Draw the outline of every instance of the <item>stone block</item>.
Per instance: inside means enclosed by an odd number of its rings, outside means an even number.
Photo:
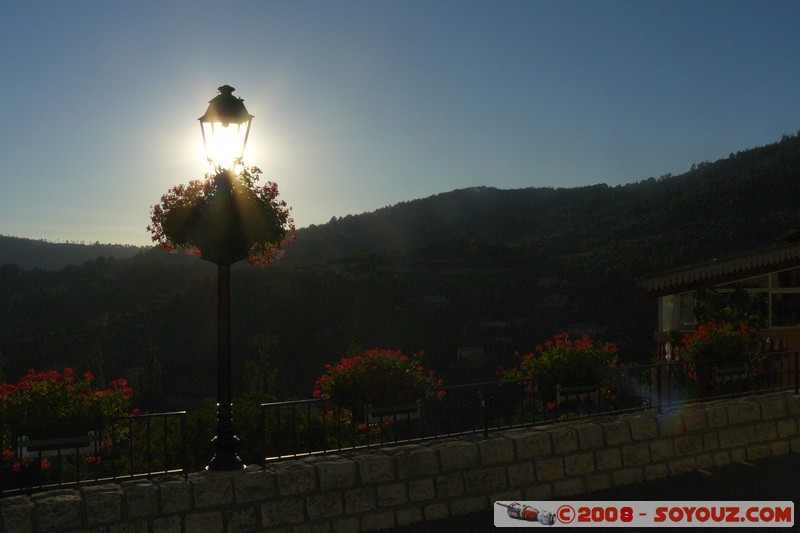
[[[704,454],[696,455],[696,465],[697,469],[702,469],[706,470],[713,467],[714,463],[713,456],[710,454]]]
[[[595,451],[595,463],[597,470],[611,470],[619,468],[622,466],[621,450],[617,447]]]
[[[644,472],[645,480],[650,481],[667,477],[669,474],[669,472],[667,464],[662,463],[658,464],[645,465]]]
[[[297,497],[292,498],[282,498],[278,500],[271,500],[260,505],[262,527],[266,528],[296,524],[302,524],[307,522],[307,518],[304,511],[304,499]]]
[[[488,508],[488,498],[484,496],[474,496],[476,497],[462,498],[453,501],[450,505],[450,510],[451,516],[462,516],[477,513]]]
[[[189,475],[189,481],[192,486],[192,490],[194,499],[194,507],[198,509],[223,505],[229,505],[234,503],[233,486],[233,475],[229,473],[215,473],[204,472],[200,473]],[[237,477],[248,475],[242,471],[234,475]]]
[[[797,425],[795,419],[782,419],[777,421],[777,430],[779,438],[784,439],[793,436],[797,435]]]
[[[503,466],[495,466],[493,467],[479,468],[467,471],[463,473],[464,486],[467,494],[486,494],[492,491],[497,491],[507,488],[506,468]]]
[[[790,394],[785,397],[787,404],[788,411],[790,416],[795,417],[800,416],[800,396]]]
[[[629,422],[631,429],[631,437],[634,441],[651,440],[658,437],[658,423],[654,416],[642,415],[631,418]]]
[[[564,457],[564,471],[567,476],[574,476],[586,474],[595,471],[594,456],[593,452],[585,452],[583,453],[575,454]]]
[[[362,517],[361,522],[362,531],[374,531],[385,530],[394,528],[396,523],[393,511],[386,511],[384,512],[368,514]]]
[[[632,468],[630,469],[625,469],[612,472],[612,481],[614,486],[639,483],[645,481],[644,471],[640,468]]]
[[[632,417],[629,421],[631,436],[634,441],[638,441],[651,440],[657,438],[658,434],[658,425],[655,417],[647,415]]]
[[[28,496],[9,496],[0,499],[0,514],[2,514],[2,523],[4,527],[3,531],[26,533],[34,533],[34,527],[33,517],[34,513],[34,503]]]
[[[319,486],[322,491],[341,490],[355,487],[357,483],[356,463],[354,461],[337,456],[326,456],[317,458],[307,461],[314,465],[317,470],[317,476],[319,480]]]
[[[753,400],[742,400],[740,401],[730,402],[726,407],[729,424],[733,425],[742,423],[753,422],[760,420],[760,406],[758,402]]]
[[[679,457],[699,454],[703,452],[703,445],[702,436],[698,434],[694,434],[692,435],[688,435],[675,437],[674,444],[675,455]]]
[[[775,442],[770,444],[771,455],[776,456],[785,455],[790,452],[790,447],[789,443],[785,442]]]
[[[413,507],[414,508],[401,509],[396,511],[397,526],[401,527],[419,523],[423,521],[423,514],[421,508]]]
[[[461,470],[475,467],[478,463],[478,445],[472,442],[456,440],[434,443],[429,447],[437,451],[442,472],[450,472],[456,470]]]
[[[108,533],[149,533],[148,522],[144,519],[137,520],[129,521],[110,525],[108,528]]]
[[[492,437],[477,442],[481,464],[486,465],[492,465],[502,463],[510,463],[514,461],[515,453],[514,442],[508,438],[502,437]]]
[[[724,449],[744,446],[756,442],[754,426],[741,426],[743,427],[738,427],[722,429],[719,432],[719,440],[720,448]]]
[[[408,488],[406,483],[400,482],[378,486],[376,491],[377,496],[378,507],[391,507],[407,503],[408,501]]]
[[[598,448],[605,445],[603,427],[595,423],[580,425],[575,428],[578,438],[579,445],[582,450]]]
[[[462,475],[459,473],[440,476],[436,478],[436,483],[437,499],[441,500],[462,495],[464,492],[464,487]]]
[[[575,495],[585,493],[586,491],[586,485],[583,479],[579,478],[572,479],[565,479],[553,482],[553,493],[554,497],[562,497]]]
[[[756,445],[747,447],[746,452],[747,461],[756,461],[770,456],[770,446],[765,444]]]
[[[650,462],[649,445],[644,442],[634,444],[630,444],[622,446],[622,450],[623,466],[633,466],[645,464]]]
[[[316,470],[314,466],[300,461],[283,461],[270,466],[267,470],[274,472],[277,484],[279,494],[283,496],[307,493],[312,492],[317,486]]]
[[[586,477],[586,490],[589,492],[593,492],[607,489],[612,487],[611,479],[608,474],[595,474]]]
[[[777,429],[775,421],[768,421],[766,422],[757,423],[755,427],[756,439],[760,442],[768,441],[777,439]]]
[[[564,454],[577,451],[579,448],[577,433],[572,427],[566,426],[548,430],[551,439],[554,454]]]
[[[152,524],[152,529],[153,533],[183,533],[183,523],[181,515],[174,515],[166,517],[153,519]]]
[[[82,488],[81,492],[86,515],[87,525],[91,526],[119,522],[122,518],[122,511],[123,493],[119,484],[105,484],[103,485],[91,486]]]
[[[434,499],[436,496],[435,486],[432,478],[425,478],[423,479],[418,479],[409,481],[408,484],[409,500],[413,502],[420,502]]]
[[[512,440],[514,444],[517,459],[525,459],[544,455],[548,455],[552,453],[552,445],[549,433],[533,429],[525,429],[506,432],[505,436]]]
[[[550,481],[563,478],[564,476],[564,470],[563,459],[559,457],[536,460],[536,469],[538,481]]]
[[[730,452],[719,452],[712,454],[713,459],[715,467],[721,467],[729,465],[731,463]]]
[[[787,416],[788,410],[784,395],[772,395],[774,396],[763,397],[759,398],[761,410],[761,416],[762,420],[767,420],[772,419],[783,418]]]
[[[419,445],[406,445],[386,449],[384,453],[393,457],[397,474],[399,479],[407,479],[417,477],[430,477],[438,473],[439,468],[438,455],[436,451],[430,448]]]
[[[620,444],[625,444],[631,442],[630,425],[625,421],[618,420],[610,422],[604,423],[602,425],[604,429],[605,438],[607,446],[612,446]]]
[[[291,529],[291,533],[330,533],[331,529],[331,523],[326,521],[327,522],[322,522],[312,523],[300,525],[296,525]]]
[[[358,517],[347,517],[339,519],[332,521],[332,531],[335,533],[358,533],[360,530],[360,521]]]
[[[536,482],[534,462],[525,462],[523,463],[516,463],[506,467],[507,478],[510,487],[515,487],[532,484]]]
[[[373,510],[377,508],[376,487],[363,487],[344,491],[343,495],[346,514],[350,514]]]
[[[696,469],[696,459],[693,457],[686,457],[673,460],[669,462],[669,469],[672,476],[681,474],[692,471]]]
[[[713,405],[706,408],[706,416],[709,428],[718,428],[728,426],[727,408],[723,405]]]
[[[703,406],[689,408],[682,413],[682,420],[684,428],[687,432],[703,430],[708,427],[705,407]]]
[[[713,451],[719,449],[718,432],[706,432],[702,434],[703,440],[703,447],[704,451]]]
[[[541,501],[553,499],[553,488],[551,483],[543,483],[525,488],[524,495],[526,500]]]
[[[169,481],[158,483],[160,505],[161,503],[161,514],[183,513],[192,509],[192,502],[191,485],[183,480],[178,481]]]
[[[234,500],[238,503],[247,503],[265,500],[276,495],[276,475],[273,469],[268,470],[261,468],[254,468],[248,466],[247,471],[241,475],[233,476],[233,488]]]
[[[312,521],[337,517],[343,514],[344,509],[342,493],[338,492],[328,492],[309,495],[306,499],[306,505],[309,518]]]
[[[736,463],[741,462],[746,460],[746,450],[743,448],[739,448],[730,451],[731,462]]]
[[[450,516],[449,509],[447,505],[442,503],[433,503],[425,506],[423,510],[425,519],[425,521],[429,521],[438,520],[446,518]]]
[[[206,533],[224,533],[224,525],[222,513],[215,511],[209,511],[205,512],[198,512],[187,514],[184,520],[185,531],[194,531]]]
[[[383,453],[377,452],[369,453],[355,453],[351,455],[352,458],[357,465],[361,484],[366,484],[390,481],[395,479],[395,465],[392,457]]]
[[[656,419],[658,427],[658,432],[660,436],[667,437],[679,435],[684,433],[683,419],[680,412],[676,411],[662,414],[657,416]]]
[[[158,514],[158,487],[153,483],[149,481],[131,481],[122,484],[124,495],[124,503],[125,515],[129,518],[144,518],[156,515]]]
[[[672,458],[674,455],[673,439],[661,439],[649,443],[650,453],[650,460],[653,462],[657,462],[666,460]]]
[[[82,527],[82,503],[80,495],[77,490],[60,490],[35,495],[35,514],[38,527],[37,532],[66,531]]]

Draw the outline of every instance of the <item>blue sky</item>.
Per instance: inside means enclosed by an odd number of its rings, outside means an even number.
[[[0,70],[3,82],[0,109],[0,234],[44,239],[149,244],[148,211],[171,186],[201,177],[206,170],[197,120],[220,85],[231,84],[255,117],[245,162],[260,166],[267,178],[277,182],[300,227],[458,188],[485,185],[502,188],[579,186],[598,183],[620,184],[687,170],[693,164],[775,141],[800,129],[800,3],[787,1],[415,1],[139,1],[133,2],[5,0],[0,19]]]

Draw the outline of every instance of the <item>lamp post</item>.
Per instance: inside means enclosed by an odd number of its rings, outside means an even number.
[[[235,165],[241,161],[247,141],[253,116],[247,112],[242,99],[232,95],[234,88],[226,84],[218,89],[220,94],[210,100],[208,110],[199,118],[207,157],[216,170],[215,182],[217,190],[214,206],[210,208],[215,220],[226,227],[218,228],[208,245],[202,248],[204,258],[218,265],[218,393],[216,435],[212,441],[215,453],[206,469],[213,471],[233,471],[242,469],[246,466],[236,451],[239,440],[234,431],[232,410],[230,282],[230,265],[246,257],[242,255],[242,245],[237,238],[242,232],[236,226],[240,223],[236,206],[233,200],[233,172]]]

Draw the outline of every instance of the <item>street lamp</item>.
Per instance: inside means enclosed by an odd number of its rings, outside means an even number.
[[[206,113],[199,119],[208,160],[215,167],[215,175],[174,187],[161,197],[161,202],[151,207],[149,231],[153,240],[163,249],[173,251],[177,248],[183,248],[218,266],[218,394],[216,436],[213,440],[215,454],[207,468],[212,471],[236,471],[246,466],[236,453],[238,440],[233,427],[231,388],[230,265],[245,259],[255,265],[268,266],[294,237],[294,225],[287,204],[278,198],[277,184],[269,182],[262,186],[257,184],[261,171],[256,167],[244,167],[238,175],[234,169],[242,160],[253,116],[248,113],[241,99],[232,95],[234,88],[225,84],[210,102]]]
[[[214,179],[220,196],[216,204],[223,212],[217,220],[231,224],[236,224],[236,208],[233,202],[232,184],[234,166],[242,160],[253,116],[247,112],[242,99],[232,95],[234,88],[227,85],[218,88],[220,94],[210,100],[208,110],[199,119],[208,160],[214,167],[217,173]],[[236,450],[239,440],[234,431],[232,409],[230,283],[230,265],[243,258],[231,248],[237,248],[230,238],[233,231],[222,231],[222,242],[215,242],[214,246],[219,251],[206,259],[218,264],[218,393],[216,435],[212,441],[216,453],[206,469],[213,471],[233,471],[245,468],[245,464],[237,454]]]

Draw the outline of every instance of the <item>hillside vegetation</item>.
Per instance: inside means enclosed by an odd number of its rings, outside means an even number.
[[[648,179],[623,186],[598,185],[571,189],[537,188],[506,190],[482,187],[454,191],[304,228],[284,259],[264,270],[238,264],[233,273],[233,325],[235,380],[241,386],[246,360],[257,361],[260,348],[279,369],[279,394],[308,396],[324,365],[357,346],[425,350],[430,364],[450,382],[492,375],[495,366],[509,363],[515,350],[526,351],[559,330],[590,325],[621,346],[621,358],[644,360],[652,356],[655,303],[645,300],[634,279],[641,275],[709,258],[732,255],[768,246],[800,225],[800,138],[786,135],[779,143],[737,153],[717,162],[696,164],[687,174]],[[173,397],[214,396],[216,388],[216,267],[200,260],[146,249],[129,258],[94,249],[103,258],[79,259],[55,270],[31,259],[31,252],[11,253],[26,243],[0,240],[0,292],[0,365],[10,379],[33,367],[104,367],[108,376],[150,368],[155,353],[165,390]],[[483,367],[471,368],[455,361],[458,347],[483,346],[489,358]],[[65,260],[62,246],[36,242],[54,266]]]

